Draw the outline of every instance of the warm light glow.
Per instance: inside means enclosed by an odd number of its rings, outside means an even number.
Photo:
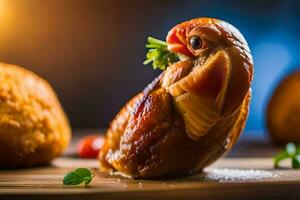
[[[5,16],[5,11],[6,13],[5,8],[5,0],[0,0],[0,23],[2,23]]]
[[[7,2],[8,4],[7,0],[0,0],[0,30],[3,31],[4,27],[5,29],[8,23],[8,7]]]
[[[14,12],[12,10],[12,1],[6,0],[0,0],[0,44],[3,45],[7,40],[7,36],[8,36],[12,33],[13,17]]]

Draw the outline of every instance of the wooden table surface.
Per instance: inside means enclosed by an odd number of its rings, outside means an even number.
[[[271,156],[275,155],[281,148],[273,146],[265,137],[253,138],[248,135],[243,137],[230,153],[226,157],[219,160],[203,172],[192,176],[168,180],[137,180],[104,174],[97,171],[98,164],[96,160],[87,159],[79,159],[74,156],[74,142],[64,156],[53,161],[51,166],[28,169],[0,171],[0,199],[56,199],[82,199],[86,200],[93,199],[202,199],[286,199],[300,199],[300,170],[284,169],[274,170]],[[88,187],[80,186],[66,186],[62,185],[62,181],[64,174],[78,167],[86,167],[91,169],[96,175],[91,183]],[[75,142],[81,134],[77,134],[73,141]]]

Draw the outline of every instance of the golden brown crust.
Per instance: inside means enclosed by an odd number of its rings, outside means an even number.
[[[268,130],[272,138],[276,143],[281,144],[285,144],[289,142],[300,144],[300,131],[299,127],[300,115],[300,95],[299,97],[300,89],[300,71],[296,71],[291,74],[281,81],[270,99],[267,109],[267,113],[266,117]]]
[[[47,82],[33,73],[23,68],[13,65],[0,63],[0,168],[10,168],[36,166],[46,164],[55,157],[59,156],[67,146],[70,140],[71,134],[69,123],[53,90]]]

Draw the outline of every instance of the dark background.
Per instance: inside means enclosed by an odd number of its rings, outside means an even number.
[[[180,22],[193,18],[207,16],[219,18],[227,21],[236,26],[244,35],[248,41],[253,54],[255,65],[255,77],[253,85],[253,97],[247,130],[260,130],[264,128],[264,108],[274,87],[283,76],[296,68],[299,62],[300,28],[299,24],[300,4],[296,1],[222,1],[204,0],[200,1],[184,0],[151,0],[138,1],[94,0],[0,0],[0,60],[6,62],[23,66],[37,73],[49,81],[56,91],[62,104],[69,116],[72,126],[76,128],[91,127],[106,127],[111,119],[125,102],[139,91],[161,72],[152,70],[150,66],[143,66],[142,63],[145,58],[145,45],[147,36],[152,36],[163,39],[170,28]]]

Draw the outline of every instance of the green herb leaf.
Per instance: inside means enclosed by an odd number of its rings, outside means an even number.
[[[287,152],[285,151],[284,151],[280,153],[273,158],[274,162],[274,165],[276,168],[279,167],[279,164],[281,161],[286,159],[290,157],[289,156]]]
[[[296,158],[292,158],[292,167],[295,169],[299,169],[300,167],[300,160],[299,160]]]
[[[283,151],[273,158],[274,163],[274,167],[279,167],[280,162],[283,160],[287,159],[291,159],[291,164],[292,168],[297,169],[299,169],[300,167],[300,148],[298,147],[293,143],[288,143],[286,146],[285,150]]]
[[[146,48],[148,49],[146,56],[147,59],[142,63],[145,65],[146,65],[152,62],[153,69],[158,69],[164,70],[170,65],[173,63],[177,62],[179,59],[178,55],[172,52],[168,51],[167,47],[167,43],[164,41],[159,40],[152,37],[148,37],[148,44],[146,44]]]
[[[64,176],[63,183],[65,185],[78,185],[84,182],[84,184],[85,186],[89,184],[92,180],[92,179],[95,175],[96,174],[92,174],[88,169],[84,168],[77,168],[77,169],[68,173]]]
[[[91,177],[87,178],[85,178],[85,184],[84,182],[85,186],[89,184],[92,180],[95,175],[94,173]]]

